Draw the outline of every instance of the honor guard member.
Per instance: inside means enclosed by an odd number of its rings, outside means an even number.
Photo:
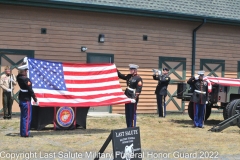
[[[13,91],[14,87],[16,84],[16,78],[12,73],[11,75],[10,67],[8,66],[5,67],[5,72],[1,77],[0,85],[3,90],[2,96],[3,98],[3,103],[4,119],[11,119],[12,113],[13,96]]]
[[[194,126],[196,127],[203,128],[205,115],[205,111],[206,105],[208,102],[208,82],[204,80],[203,81],[204,72],[206,71],[199,71],[198,74],[198,76],[192,77],[186,82],[193,87],[193,94],[191,98],[191,102],[195,103],[194,104]]]
[[[19,104],[21,112],[20,125],[20,133],[21,137],[33,137],[31,136],[30,135],[30,130],[32,113],[31,97],[37,104],[37,99],[32,88],[32,83],[28,77],[27,78],[28,66],[26,63],[25,65],[18,67],[19,71],[19,73],[17,76],[17,81],[20,87],[19,100]]]
[[[141,77],[137,74],[137,69],[140,67],[137,65],[133,64],[129,64],[129,66],[130,74],[125,75],[121,74],[118,70],[118,77],[121,79],[126,80],[127,86],[126,91],[125,89],[125,94],[128,98],[135,99],[135,103],[131,103],[125,104],[125,111],[126,121],[127,127],[136,127],[136,116],[137,104],[139,100],[139,96],[142,90],[142,88],[143,82]]]
[[[170,69],[164,68],[163,67],[163,71],[161,75],[161,71],[156,71],[158,70],[153,69],[154,74],[153,75],[153,79],[158,81],[158,84],[155,91],[157,102],[159,117],[165,117],[166,115],[166,106],[165,99],[167,95],[167,90],[169,83],[171,79],[168,74],[169,70]],[[158,75],[155,74],[158,73]]]

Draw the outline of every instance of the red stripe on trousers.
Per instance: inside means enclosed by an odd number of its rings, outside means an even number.
[[[28,127],[30,114],[30,105],[29,101],[27,101],[28,111],[27,115],[26,128],[26,136],[28,136]]]
[[[56,130],[56,107],[54,107],[54,116],[53,120],[54,126],[54,130]]]
[[[74,117],[75,115],[74,120],[74,127],[76,130],[76,114],[77,110],[76,112],[76,107],[74,107],[74,113],[75,111],[74,115],[75,113]]]
[[[132,119],[132,127],[134,127],[134,117],[136,105],[136,101],[134,104],[134,109]]]

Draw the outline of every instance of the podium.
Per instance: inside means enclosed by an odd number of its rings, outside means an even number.
[[[44,129],[47,125],[52,124],[53,124],[54,128],[54,130],[67,130],[74,129],[82,127],[80,128],[86,129],[86,121],[88,112],[90,107],[42,107],[33,105],[32,108],[32,113],[31,130],[40,130]]]

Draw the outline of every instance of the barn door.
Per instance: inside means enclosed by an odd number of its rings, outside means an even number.
[[[183,102],[175,97],[172,97],[177,94],[177,83],[180,82],[185,82],[186,78],[186,58],[172,57],[159,57],[159,70],[162,70],[162,68],[166,68],[165,67],[169,69],[169,75],[171,79],[170,83],[168,87],[168,93],[166,99],[167,111],[171,111],[184,112],[185,107],[184,102]]]
[[[240,79],[240,61],[238,61],[237,76],[237,78]]]
[[[220,77],[224,77],[225,69],[225,60],[221,60],[207,59],[200,59],[200,70],[204,70],[205,71],[205,75],[208,76]]]
[[[34,58],[34,51],[28,50],[22,50],[0,49],[0,61],[1,71],[0,76],[5,73],[4,70],[4,69],[6,66],[10,66],[11,69],[13,74],[16,76],[17,76],[18,72],[17,67],[23,62],[23,58],[26,57]],[[19,89],[20,89],[18,85],[14,87],[14,94],[13,96],[14,100],[12,108],[12,112],[20,112],[20,110],[18,104],[18,98],[17,98],[19,93]],[[0,105],[1,103],[2,105],[2,96],[0,96]],[[2,111],[3,106],[1,105],[1,109]],[[1,93],[0,95],[2,95],[2,90],[1,88]]]
[[[225,60],[208,59],[200,59],[200,70],[204,70],[205,72],[205,76],[222,77],[224,77],[225,71]],[[221,106],[220,102],[219,102],[214,105],[216,106]],[[229,96],[226,98],[229,99]]]

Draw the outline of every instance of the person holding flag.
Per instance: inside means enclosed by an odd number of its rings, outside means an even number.
[[[128,98],[135,99],[135,103],[126,103],[125,106],[125,111],[126,121],[127,127],[136,127],[136,117],[137,104],[139,100],[139,96],[142,90],[143,82],[141,77],[137,74],[137,68],[138,70],[139,66],[134,64],[129,64],[129,66],[130,74],[125,75],[121,74],[119,70],[117,70],[118,74],[118,77],[121,79],[126,80],[127,86],[126,91],[125,89],[125,94]]]
[[[32,113],[31,97],[37,104],[37,99],[34,92],[32,88],[32,83],[28,77],[27,78],[28,67],[28,63],[24,62],[22,66],[18,67],[19,71],[19,73],[17,76],[17,81],[20,87],[19,97],[19,106],[21,111],[20,126],[20,136],[23,137],[34,137],[30,135],[30,130]]]
[[[3,90],[2,96],[3,98],[3,103],[4,119],[11,119],[12,113],[13,96],[13,91],[14,87],[17,83],[16,82],[16,77],[12,74],[9,66],[6,66],[5,68],[5,72],[1,77],[0,85]]]

